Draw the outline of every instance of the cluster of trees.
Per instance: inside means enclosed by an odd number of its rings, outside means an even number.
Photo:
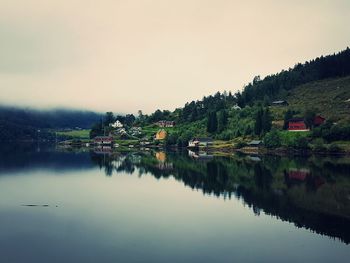
[[[228,114],[227,110],[223,109],[221,111],[215,112],[216,111],[209,112],[207,120],[207,132],[212,133],[210,134],[220,133],[225,130],[226,127],[228,123]]]
[[[332,142],[340,140],[350,140],[350,124],[348,123],[343,123],[335,124],[331,122],[326,122],[326,123],[320,126],[313,129],[313,134],[312,134],[314,138],[321,138],[328,142]]]
[[[270,131],[271,130],[272,122],[272,118],[270,112],[268,108],[264,108],[260,107],[257,112],[256,114],[255,121],[254,131],[256,135],[260,136]]]

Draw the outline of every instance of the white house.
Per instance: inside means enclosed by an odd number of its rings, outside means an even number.
[[[118,120],[117,119],[114,123],[110,124],[111,127],[116,128],[122,128],[123,126],[123,124]]]

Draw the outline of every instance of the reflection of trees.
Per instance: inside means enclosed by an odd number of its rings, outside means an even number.
[[[350,163],[338,161],[331,164],[329,160],[324,161],[301,158],[264,157],[260,163],[243,157],[226,158],[218,157],[205,161],[196,161],[183,154],[167,153],[166,163],[171,163],[171,169],[164,169],[165,160],[158,160],[153,154],[139,153],[141,154],[113,155],[106,156],[92,155],[94,162],[105,169],[106,175],[110,176],[114,171],[132,174],[137,172],[141,176],[145,174],[150,174],[157,178],[167,178],[171,176],[177,180],[194,189],[200,190],[205,194],[211,194],[231,198],[232,195],[243,200],[258,216],[262,210],[268,214],[276,216],[283,220],[292,222],[298,227],[304,227],[322,234],[340,238],[346,243],[350,243],[350,228],[349,224],[350,212],[350,202],[347,197],[350,193],[350,183],[345,166],[349,169]],[[339,208],[335,213],[333,208],[334,204]],[[306,175],[297,174],[308,171]],[[326,189],[327,196],[321,190]]]

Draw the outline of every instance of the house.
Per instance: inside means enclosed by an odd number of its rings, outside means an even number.
[[[116,128],[123,128],[123,124],[118,120],[117,119],[114,123],[110,124],[111,127]]]
[[[170,121],[163,120],[159,121],[156,123],[157,126],[162,127],[173,127],[175,126],[175,122],[174,121]]]
[[[309,131],[309,130],[306,125],[303,119],[301,118],[292,118],[294,119],[290,119],[288,123],[288,130],[291,131]]]
[[[193,139],[189,141],[188,146],[189,147],[200,147],[200,146],[204,147],[208,147],[208,146],[213,144],[213,139],[209,138],[193,138]]]
[[[162,140],[166,139],[167,133],[164,129],[159,130],[156,134],[155,139],[158,140]]]
[[[273,101],[271,105],[274,106],[283,106],[281,107],[285,106],[288,106],[289,105],[287,101],[283,100],[276,100],[278,101]]]
[[[258,147],[262,146],[262,141],[260,140],[253,140],[248,143],[246,144],[250,147]]]
[[[314,119],[314,123],[313,121],[314,126],[318,126],[322,125],[325,121],[326,119],[320,115],[316,115]]]
[[[94,144],[99,145],[111,145],[113,142],[113,137],[111,136],[96,136],[94,139]]]

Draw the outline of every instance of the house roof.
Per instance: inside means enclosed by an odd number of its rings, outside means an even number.
[[[252,140],[252,141],[247,144],[250,145],[258,145],[262,143],[262,141],[260,140]]]

